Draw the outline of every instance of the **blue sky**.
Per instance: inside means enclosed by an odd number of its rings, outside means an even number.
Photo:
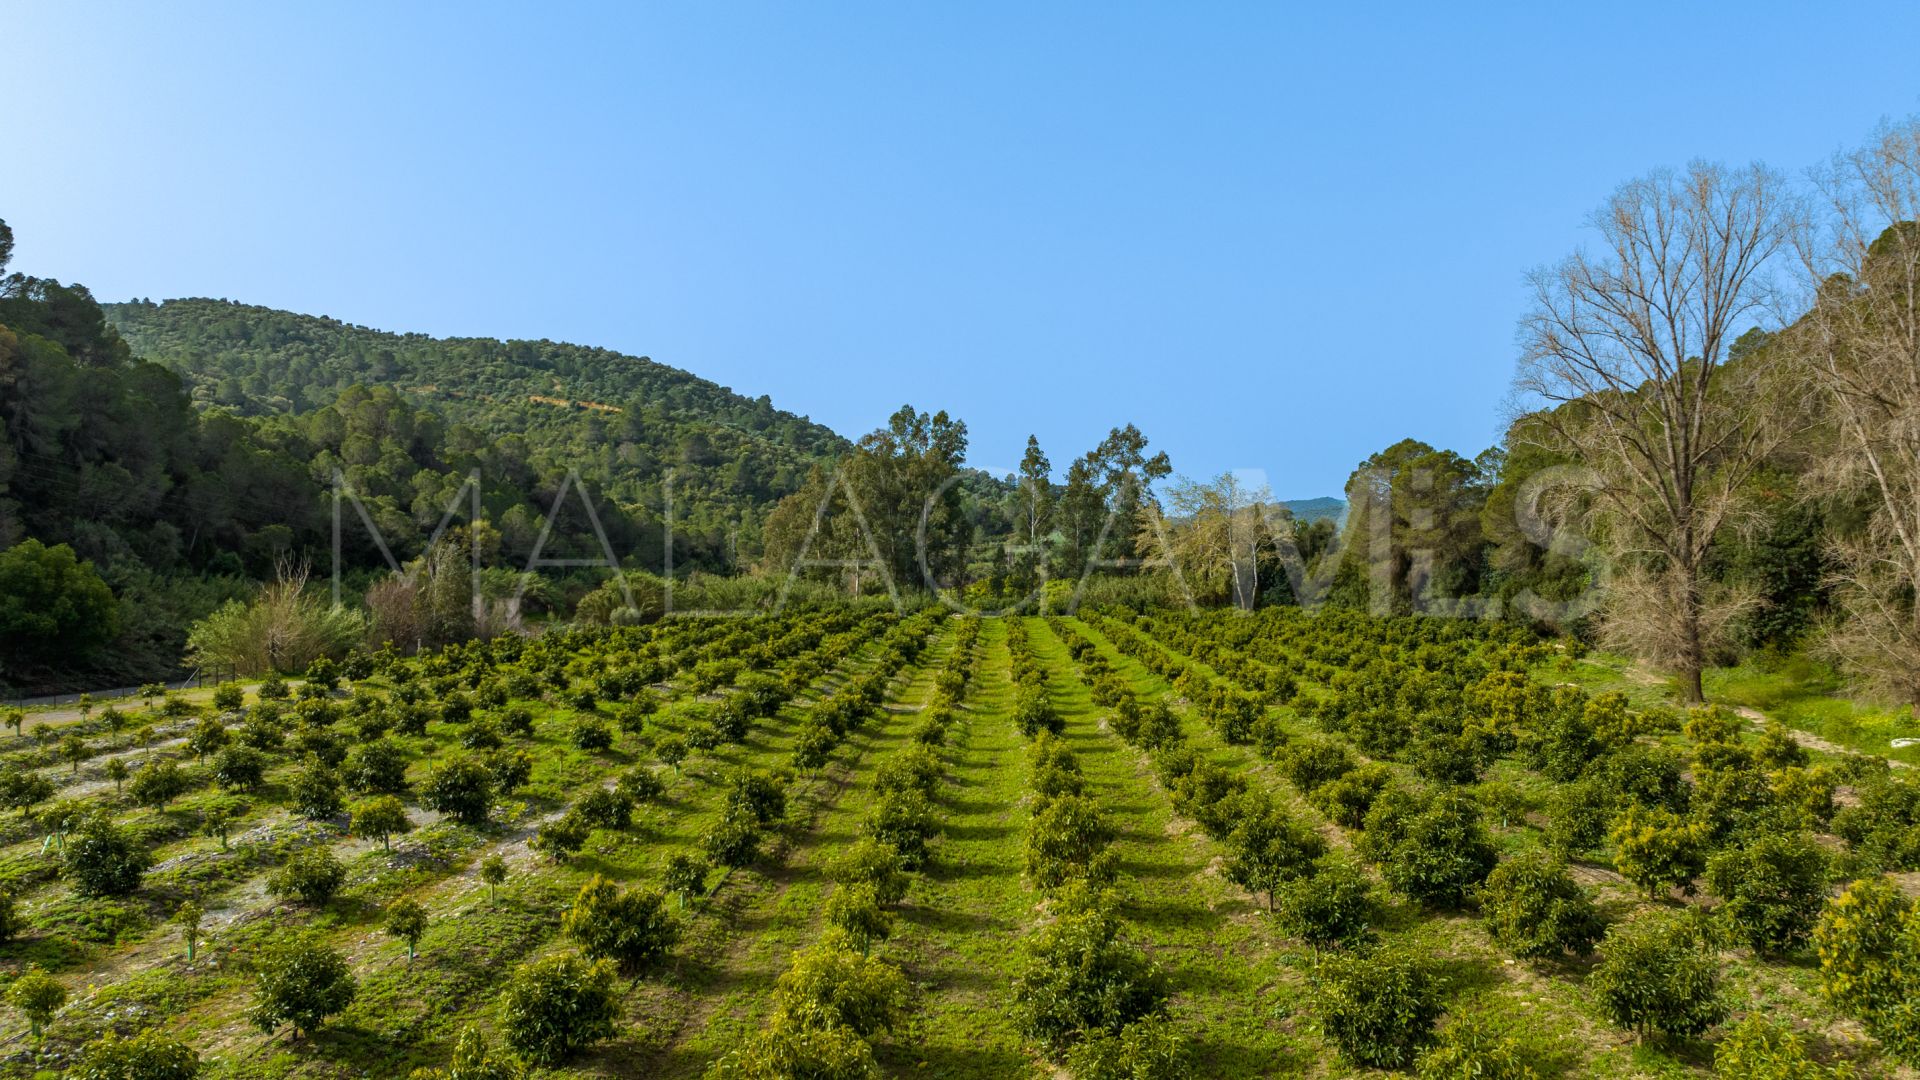
[[[652,356],[858,435],[903,402],[950,410],[970,423],[975,464],[1009,467],[1034,431],[1060,469],[1117,423],[1135,421],[1185,474],[1261,468],[1285,498],[1335,493],[1358,459],[1407,435],[1472,454],[1497,440],[1525,271],[1580,244],[1583,216],[1623,179],[1696,156],[1799,170],[1862,138],[1879,119],[1920,110],[1912,51],[1920,13],[1912,4],[1824,6],[1630,4],[1328,10],[1335,5],[705,4],[511,7],[25,4],[0,1],[1,214],[19,233],[16,269],[88,283],[103,299],[215,295],[410,332],[566,339]]]

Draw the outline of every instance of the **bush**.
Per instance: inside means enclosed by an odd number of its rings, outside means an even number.
[[[1393,774],[1389,767],[1380,763],[1368,763],[1316,788],[1308,794],[1309,802],[1337,824],[1349,829],[1360,829],[1377,796],[1392,782]]]
[[[284,1024],[293,1026],[296,1039],[317,1029],[325,1019],[345,1009],[357,995],[357,986],[345,956],[306,934],[269,941],[256,963],[256,1002],[250,1013],[251,1021],[268,1036]]]
[[[545,855],[556,863],[563,863],[581,850],[592,833],[592,825],[573,808],[559,816],[542,824],[529,844],[530,848]]]
[[[1315,947],[1359,945],[1370,939],[1376,907],[1371,884],[1365,875],[1345,863],[1325,862],[1311,875],[1295,879],[1284,886],[1279,897],[1279,922],[1285,931]]]
[[[1890,774],[1880,773],[1860,782],[1857,789],[1859,804],[1839,810],[1833,817],[1833,831],[1845,839],[1875,867],[1888,870],[1920,870],[1920,783],[1892,778]]]
[[[294,807],[303,816],[313,820],[330,819],[340,814],[343,807],[343,796],[339,779],[333,771],[317,758],[309,758],[292,780],[291,791]]]
[[[429,770],[421,785],[421,801],[427,807],[449,815],[466,824],[479,825],[486,821],[493,803],[495,787],[493,777],[487,768],[474,757],[458,756],[439,763]]]
[[[1441,1031],[1438,1042],[1419,1057],[1417,1073],[1420,1080],[1541,1080],[1541,1074],[1532,1067],[1528,1050],[1515,1038],[1497,1033],[1483,1018],[1470,1017],[1452,1021]]]
[[[745,807],[729,803],[723,810],[721,820],[701,839],[707,857],[716,865],[735,868],[749,864],[757,856],[760,838],[760,823],[752,812]]]
[[[1552,851],[1563,858],[1569,858],[1592,851],[1601,845],[1619,808],[1618,794],[1600,779],[1584,779],[1570,784],[1560,785],[1550,796],[1547,813],[1546,841]]]
[[[667,911],[662,893],[649,889],[620,890],[614,883],[596,874],[582,889],[562,919],[561,932],[580,945],[588,958],[612,960],[624,975],[637,975],[660,961],[679,939],[681,930],[673,916]]]
[[[31,1034],[37,1037],[41,1034],[43,1027],[66,1002],[68,993],[59,982],[37,967],[30,966],[6,988],[6,998],[29,1022]]]
[[[365,838],[378,838],[385,850],[391,851],[391,835],[411,832],[412,824],[401,801],[393,795],[380,795],[355,805],[350,815],[349,829],[352,834]]]
[[[1721,993],[1718,957],[1693,916],[1662,914],[1615,926],[1607,934],[1601,946],[1601,960],[1588,982],[1601,1006],[1614,1023],[1641,1035],[1697,1036],[1725,1018],[1729,1008]]]
[[[348,753],[341,771],[341,779],[348,789],[360,794],[377,793],[397,794],[406,790],[407,753],[398,743],[386,738],[378,738],[355,747]]]
[[[1724,901],[1721,910],[1730,921],[1736,936],[1755,951],[1781,953],[1804,945],[1826,901],[1830,858],[1811,835],[1792,833],[1763,835],[1738,848],[1723,851],[1710,858],[1705,873],[1710,893]]]
[[[1043,731],[1058,734],[1064,730],[1064,721],[1053,708],[1050,696],[1044,686],[1027,685],[1020,688],[1015,704],[1014,719],[1022,735],[1031,737]]]
[[[1014,1014],[1022,1033],[1052,1051],[1063,1050],[1096,1033],[1117,1035],[1139,1021],[1163,1014],[1170,989],[1166,976],[1143,952],[1119,939],[1120,922],[1102,900],[1062,900],[1060,916],[1031,935],[1025,947],[1025,960],[1014,984]]]
[[[705,888],[705,880],[711,868],[705,859],[685,853],[675,853],[666,863],[662,876],[663,887],[670,893],[675,894],[683,907],[691,899],[703,893]]]
[[[1497,855],[1479,819],[1476,805],[1460,793],[1448,792],[1435,797],[1430,804],[1407,819],[1398,838],[1380,860],[1383,875],[1393,888],[1413,899],[1444,909],[1459,909],[1497,863]]]
[[[1605,931],[1604,922],[1588,894],[1569,876],[1565,864],[1538,852],[1507,859],[1492,871],[1479,894],[1480,903],[1490,934],[1505,948],[1522,958],[1548,957],[1569,953],[1577,956],[1589,953]]]
[[[1263,794],[1241,799],[1241,820],[1230,836],[1230,854],[1226,869],[1228,880],[1253,892],[1267,892],[1269,912],[1274,910],[1277,890],[1285,883],[1312,872],[1315,863],[1326,851],[1325,841],[1311,826],[1298,820]]]
[[[495,1049],[481,1028],[470,1025],[461,1031],[449,1065],[446,1069],[416,1069],[408,1080],[528,1080],[529,1072],[525,1064],[509,1051]]]
[[[1173,1024],[1162,1017],[1149,1017],[1124,1027],[1118,1034],[1094,1033],[1072,1049],[1067,1056],[1067,1068],[1075,1080],[1182,1080],[1192,1074],[1192,1065],[1185,1041]]]
[[[173,761],[151,760],[136,770],[127,786],[128,793],[137,804],[144,807],[158,809],[191,788],[191,782],[183,771]]]
[[[84,897],[126,896],[138,889],[150,862],[150,857],[127,830],[115,824],[105,813],[85,814],[67,835],[62,850],[62,878],[70,882],[75,892]]]
[[[1702,872],[1709,836],[1703,823],[1683,819],[1669,810],[1630,806],[1613,823],[1609,835],[1616,848],[1615,864],[1620,873],[1644,889],[1650,899],[1656,899],[1675,885],[1691,896],[1694,890],[1693,878]]]
[[[1716,1044],[1714,1056],[1714,1074],[1724,1080],[1823,1080],[1851,1076],[1851,1070],[1826,1068],[1815,1062],[1808,1052],[1804,1040],[1787,1028],[1775,1024],[1756,1014],[1750,1014]]]
[[[1324,784],[1339,779],[1358,767],[1350,751],[1342,744],[1321,738],[1304,738],[1290,745],[1279,762],[1280,769],[1296,789],[1303,793],[1310,793]]]
[[[590,961],[576,954],[563,954],[522,963],[511,974],[500,1003],[503,1035],[508,1046],[536,1065],[554,1065],[588,1045],[613,1036],[620,1005],[614,985],[616,968],[606,960]]]
[[[848,940],[865,956],[875,942],[884,941],[892,933],[892,919],[883,908],[874,885],[868,881],[840,885],[828,898],[823,913],[825,921],[845,934]]]
[[[1836,1006],[1863,1019],[1869,1031],[1885,1043],[1894,1054],[1910,1064],[1920,1064],[1920,1018],[1913,1005],[1920,1000],[1920,910],[1885,878],[1856,880],[1827,906],[1813,932],[1823,995]]]
[[[281,867],[267,877],[267,891],[277,898],[292,898],[309,905],[318,906],[326,904],[344,883],[347,869],[326,846],[313,846],[293,853]]]
[[[570,733],[570,740],[575,747],[581,750],[591,752],[602,752],[611,748],[614,740],[613,730],[602,718],[592,714],[582,714],[575,717]]]
[[[903,900],[911,882],[911,875],[906,871],[898,852],[892,845],[871,837],[862,837],[834,860],[829,869],[830,877],[841,885],[868,884],[874,887],[876,901],[884,906],[896,905]]]
[[[611,830],[624,830],[631,825],[633,804],[631,799],[616,789],[596,787],[580,797],[573,810],[585,821],[594,826]]]
[[[1364,952],[1324,954],[1315,970],[1314,1002],[1323,1032],[1347,1060],[1359,1065],[1377,1068],[1403,1068],[1412,1064],[1419,1050],[1433,1041],[1433,1026],[1444,1009],[1442,985],[1425,960],[1402,950],[1382,948]]]
[[[1070,880],[1079,879],[1101,882],[1111,878],[1114,863],[1108,849],[1118,832],[1093,801],[1076,795],[1051,799],[1031,816],[1026,835],[1026,873],[1040,888],[1051,890]]]
[[[83,1048],[76,1068],[68,1075],[74,1080],[193,1080],[201,1073],[201,1062],[196,1052],[186,1044],[170,1038],[152,1028],[128,1038],[121,1038],[111,1030]]]
[[[863,1037],[900,1026],[910,994],[908,984],[896,967],[860,953],[840,931],[829,928],[815,945],[797,952],[791,966],[776,982],[774,1024],[792,1027],[841,1027]]]
[[[261,751],[245,745],[233,745],[219,751],[214,761],[214,777],[220,787],[232,791],[252,791],[257,789],[263,781],[267,765],[267,758]]]
[[[890,845],[898,852],[902,867],[909,870],[918,870],[925,866],[931,857],[929,842],[938,829],[936,814],[930,802],[916,791],[889,793],[880,799],[866,825],[873,839]]]

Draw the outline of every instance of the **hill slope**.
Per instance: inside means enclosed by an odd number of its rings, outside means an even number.
[[[187,299],[104,305],[106,315],[135,353],[179,373],[196,401],[254,415],[306,413],[329,407],[352,385],[391,387],[416,405],[494,441],[515,433],[525,442],[526,458],[540,474],[576,468],[606,496],[621,503],[659,508],[666,471],[675,472],[675,499],[688,519],[739,525],[755,521],[761,508],[796,488],[808,465],[846,449],[847,441],[822,425],[675,368],[609,350],[549,341],[506,341],[389,333],[334,320],[221,300]]]

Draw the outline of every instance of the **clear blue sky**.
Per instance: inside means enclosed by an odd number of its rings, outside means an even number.
[[[954,411],[971,425],[974,463],[1005,468],[1035,431],[1059,468],[1119,422],[1135,421],[1184,473],[1263,468],[1282,497],[1335,493],[1359,458],[1408,434],[1472,455],[1497,438],[1525,272],[1580,243],[1582,216],[1624,178],[1697,156],[1800,170],[1920,104],[1914,4],[1804,5],[1530,4],[1466,15],[1450,4],[1336,15],[1326,5],[702,4],[489,8],[412,5],[32,5],[0,0],[0,213],[20,234],[16,268],[89,284],[103,299],[216,295],[404,331],[574,340],[649,355],[859,435],[904,401]]]

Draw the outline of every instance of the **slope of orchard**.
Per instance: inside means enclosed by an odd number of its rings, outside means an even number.
[[[1097,1077],[1351,1075],[1381,1066],[1444,1076],[1908,1075],[1920,1049],[1920,921],[1906,895],[1920,862],[1920,792],[1881,759],[1819,752],[1717,708],[1681,713],[1562,683],[1560,646],[1486,623],[1276,611],[1026,618],[805,613],[502,639],[415,658],[358,655],[297,682],[223,687],[216,702],[164,697],[34,725],[0,744],[0,878],[10,897],[4,1075],[129,1075],[98,1064],[130,1046],[187,1048],[209,1077],[515,1074],[523,1057],[555,1076],[776,1076]],[[261,1010],[263,982],[297,946],[329,961],[351,995],[307,1019]],[[540,1037],[528,1033],[528,1001],[574,1008]]]

